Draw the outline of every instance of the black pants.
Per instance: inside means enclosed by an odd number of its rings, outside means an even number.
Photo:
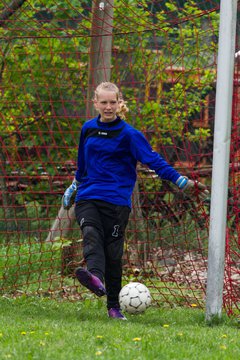
[[[119,306],[118,296],[121,289],[122,273],[122,261],[124,242],[124,234],[128,221],[130,212],[130,208],[126,206],[120,206],[97,200],[84,200],[78,202],[75,208],[76,218],[82,231],[83,237],[83,254],[86,261],[88,270],[105,282],[107,294],[107,305],[108,309]]]

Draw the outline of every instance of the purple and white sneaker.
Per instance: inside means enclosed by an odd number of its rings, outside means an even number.
[[[108,314],[109,318],[124,320],[127,320],[127,318],[122,314],[120,309],[118,308],[112,308],[108,310]]]
[[[99,297],[106,295],[106,290],[103,284],[100,279],[96,276],[92,274],[86,269],[82,268],[78,268],[75,272],[77,278],[80,283],[87,288],[92,292]]]

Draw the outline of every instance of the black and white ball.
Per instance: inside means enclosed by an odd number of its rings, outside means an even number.
[[[138,314],[142,313],[150,306],[151,302],[151,296],[149,291],[147,287],[144,285],[138,282],[130,282],[130,283],[124,286],[121,290],[119,294],[119,301],[122,311],[125,311],[130,314]]]

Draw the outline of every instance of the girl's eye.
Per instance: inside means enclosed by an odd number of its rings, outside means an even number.
[[[107,103],[107,101],[102,101],[100,102],[102,105],[106,105]],[[114,101],[111,101],[110,104],[112,105],[114,105],[118,102]]]

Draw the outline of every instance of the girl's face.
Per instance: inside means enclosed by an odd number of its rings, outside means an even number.
[[[117,100],[117,96],[115,92],[106,90],[101,90],[98,94],[97,100],[96,98],[94,102],[94,103],[96,110],[100,113],[101,117],[101,121],[106,122],[110,122],[116,119],[116,113],[118,109],[119,105],[119,101]]]

